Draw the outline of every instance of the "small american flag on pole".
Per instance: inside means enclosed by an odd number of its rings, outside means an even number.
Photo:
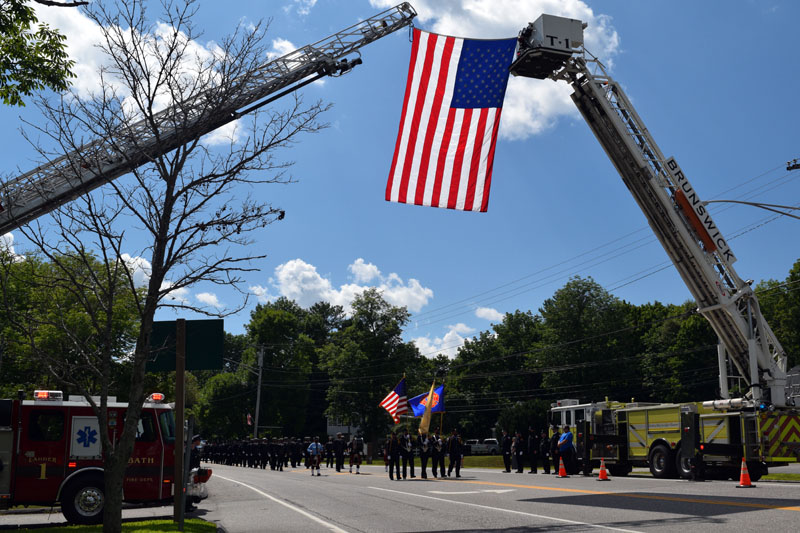
[[[483,212],[487,211],[495,146],[502,105],[517,39],[487,40],[471,40],[440,35],[414,29],[410,65],[398,137],[386,191],[387,201]]]
[[[399,423],[399,415],[407,413],[408,408],[405,377],[398,384],[386,397],[379,405],[387,410],[393,419],[395,424]]]

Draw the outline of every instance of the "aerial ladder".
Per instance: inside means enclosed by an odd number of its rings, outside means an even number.
[[[117,139],[97,139],[26,173],[0,184],[0,234],[4,234],[81,196],[184,144],[200,137],[324,76],[336,76],[346,73],[361,62],[360,55],[351,59],[346,58],[364,46],[411,24],[416,12],[409,3],[404,2],[319,41],[296,50],[266,63],[253,75],[235,83],[221,109],[216,105],[212,115],[203,104],[204,99],[215,97],[214,88],[192,97],[190,101],[171,106],[146,119],[129,125],[121,124],[120,129],[125,135]],[[136,139],[135,146],[124,139]]]
[[[787,394],[787,359],[786,354],[761,313],[757,298],[751,286],[752,280],[742,280],[733,267],[736,257],[687,177],[673,157],[665,157],[619,84],[608,73],[604,66],[583,47],[583,30],[587,26],[579,20],[547,15],[543,15],[520,32],[517,56],[509,69],[513,75],[539,79],[564,80],[573,87],[571,97],[617,170],[646,217],[649,224],[696,301],[699,313],[707,319],[718,336],[718,357],[722,400],[707,403],[712,407],[733,409],[765,405],[778,408],[794,405],[795,397]],[[749,389],[744,398],[729,398],[726,358],[731,360]]]

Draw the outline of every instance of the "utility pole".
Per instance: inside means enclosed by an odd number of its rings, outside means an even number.
[[[258,381],[257,396],[255,412],[255,421],[254,425],[253,438],[258,438],[259,416],[260,408],[261,386],[263,365],[264,347],[261,345],[258,349]]]

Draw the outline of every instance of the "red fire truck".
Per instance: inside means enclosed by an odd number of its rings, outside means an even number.
[[[69,522],[83,524],[101,522],[105,498],[102,456],[98,420],[88,402],[81,396],[71,396],[64,401],[62,391],[35,391],[33,400],[0,399],[0,507],[5,508],[18,505],[52,505],[59,501],[62,512]],[[127,502],[170,502],[173,494],[175,423],[172,407],[163,402],[164,394],[149,395],[142,410],[133,452],[124,479],[123,500]],[[113,442],[122,430],[127,404],[108,397],[108,433]]]

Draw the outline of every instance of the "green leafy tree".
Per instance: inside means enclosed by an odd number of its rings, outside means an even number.
[[[768,280],[758,284],[756,288],[761,309],[788,357],[788,369],[800,364],[800,259],[793,264],[785,281]]]
[[[311,359],[314,353],[313,340],[301,331],[305,311],[294,302],[282,297],[276,302],[259,306],[252,312],[250,321],[247,326],[248,335],[254,347],[245,353],[245,363],[251,368],[257,367],[257,349],[263,350],[263,361],[261,403],[259,411],[259,425],[281,427],[284,435],[297,435],[305,429],[309,390],[308,378],[311,372]],[[257,386],[256,379],[251,372],[249,380]]]
[[[333,342],[323,347],[319,352],[321,364],[329,373],[331,382],[327,392],[328,407],[325,413],[330,417],[361,428],[367,441],[371,441],[384,434],[391,421],[387,413],[379,404],[389,391],[393,389],[404,373],[417,372],[419,366],[424,363],[416,347],[402,340],[402,329],[410,319],[406,308],[393,306],[386,302],[378,290],[371,287],[356,297],[352,304],[352,316],[340,331],[333,336]]]
[[[127,282],[124,264],[107,264],[90,254],[53,254],[46,258],[30,255],[22,259],[6,252],[0,256],[0,282],[4,353],[3,382],[15,381],[9,374],[18,372],[15,386],[29,391],[46,386],[64,389],[65,394],[71,393],[88,395],[121,388],[120,399],[125,400],[124,378],[129,374],[130,354],[135,346],[139,323],[138,308],[143,294],[126,290]]]
[[[74,61],[70,60],[66,52],[65,37],[47,25],[39,22],[34,9],[29,0],[0,0],[0,98],[7,105],[24,106],[23,97],[29,96],[35,91],[46,89],[57,91],[66,90],[70,84],[69,78],[74,75],[71,69],[74,65]],[[32,0],[37,4],[55,7],[74,7],[87,4],[89,2],[59,2],[43,0]]]
[[[247,437],[252,430],[246,423],[246,414],[253,409],[254,385],[244,379],[241,373],[223,372],[210,378],[200,392],[197,405],[194,410],[203,427],[204,437],[226,439]]]
[[[447,393],[448,423],[458,426],[464,434],[474,437],[487,437],[491,435],[500,413],[541,393],[541,375],[537,370],[539,363],[536,350],[541,344],[544,332],[541,318],[529,312],[516,311],[505,315],[501,322],[492,326],[492,331],[482,332],[471,340],[467,340],[450,366],[448,394]]]
[[[637,370],[635,362],[627,364],[618,364],[619,359],[632,354],[627,350],[624,340],[629,325],[626,319],[628,305],[609,293],[591,278],[585,279],[577,277],[572,279],[551,298],[545,300],[540,310],[545,326],[543,338],[546,349],[541,352],[541,361],[547,369],[543,379],[543,386],[560,398],[573,397],[588,399],[605,395],[616,396],[626,389]]]
[[[637,312],[641,324],[645,325],[639,335],[643,345],[640,361],[642,389],[630,388],[629,394],[620,398],[634,397],[639,400],[658,402],[677,402],[713,399],[717,397],[718,381],[718,367],[716,351],[716,336],[707,320],[694,312],[696,304],[690,301],[680,305],[666,305],[656,302],[639,306]]]
[[[264,25],[240,29],[217,42],[213,53],[197,54],[191,44],[198,36],[193,19],[197,6],[194,0],[163,1],[159,21],[153,21],[144,2],[93,2],[85,11],[102,33],[101,50],[107,55],[98,90],[89,95],[73,92],[69,98],[39,98],[36,102],[46,124],[38,127],[35,146],[44,161],[62,160],[70,163],[54,169],[50,178],[70,180],[76,167],[86,179],[103,180],[108,153],[138,165],[130,173],[53,211],[47,218],[20,228],[26,239],[43,254],[67,253],[83,256],[93,249],[105,269],[113,270],[121,265],[126,289],[137,294],[138,330],[134,349],[129,352],[131,368],[127,385],[129,403],[127,416],[113,444],[101,431],[105,495],[102,521],[106,532],[120,531],[124,473],[133,449],[139,418],[145,397],[145,363],[149,356],[152,323],[159,308],[196,312],[220,318],[238,311],[247,303],[245,298],[222,310],[179,297],[179,292],[201,284],[230,286],[245,294],[243,273],[252,270],[252,263],[263,257],[253,243],[253,232],[283,218],[282,211],[265,200],[264,185],[290,182],[289,163],[278,158],[278,149],[289,147],[301,134],[317,132],[324,127],[319,118],[327,107],[319,102],[306,106],[300,96],[283,101],[281,107],[253,111],[237,128],[238,139],[216,148],[197,136],[197,117],[216,117],[230,113],[229,102],[238,98],[262,68],[269,46]],[[149,264],[148,278],[141,294],[128,256],[144,258]],[[109,381],[104,378],[100,388],[101,404],[94,407],[101,427],[106,427]],[[155,154],[149,148],[171,135],[186,142],[167,152]],[[96,139],[104,148],[101,152],[85,149],[87,138]],[[170,98],[170,107],[162,110],[163,98]]]

